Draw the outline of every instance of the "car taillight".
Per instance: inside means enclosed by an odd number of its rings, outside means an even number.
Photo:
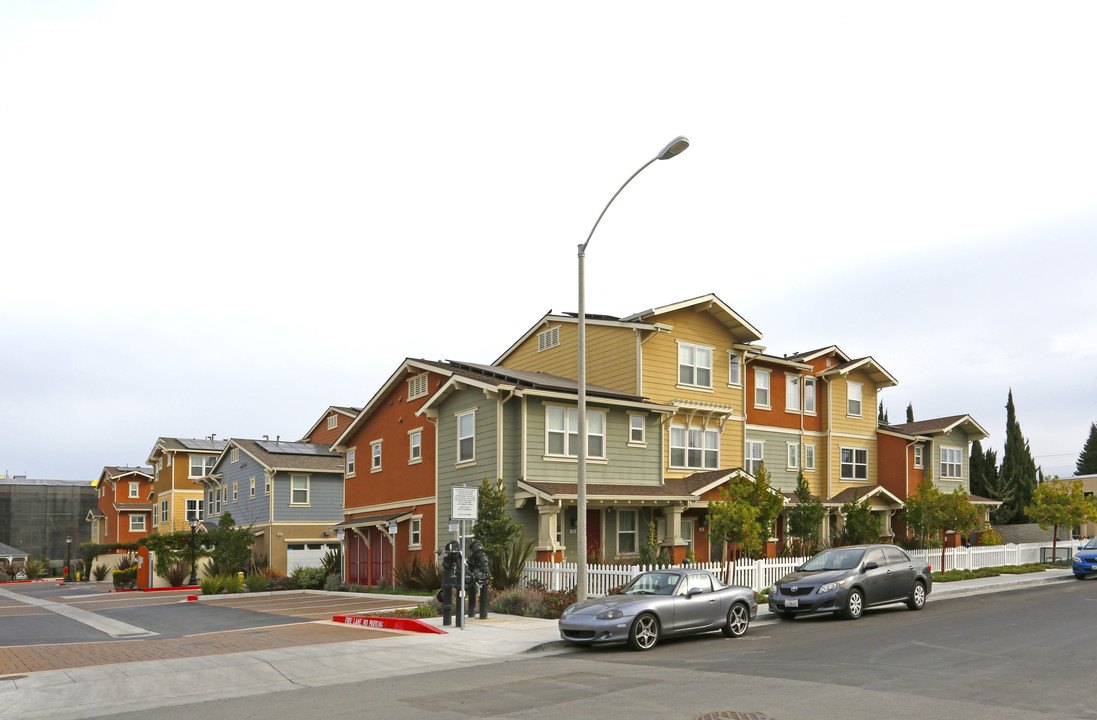
[[[928,567],[928,572],[931,573],[932,573],[932,567],[931,563]]]

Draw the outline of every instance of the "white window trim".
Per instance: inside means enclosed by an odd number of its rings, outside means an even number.
[[[311,477],[306,474],[291,474],[289,481],[289,507],[309,507],[311,504]],[[306,498],[304,502],[293,502],[294,492],[293,482],[295,478],[304,478],[305,482],[305,494]]]
[[[924,469],[924,445],[915,445],[914,448],[913,469]]]
[[[728,387],[741,387],[743,375],[743,364],[741,356],[732,350],[728,350],[729,365],[728,378]],[[736,376],[732,378],[732,368],[736,369]]]
[[[200,478],[205,476],[210,468],[211,469],[216,458],[212,456],[191,455],[188,465],[188,479]],[[193,475],[194,465],[194,460],[201,458],[202,466],[202,475]]]
[[[852,482],[867,482],[869,479],[869,449],[861,447],[841,446],[839,449],[839,476],[841,481]],[[856,477],[856,467],[862,463],[856,462],[857,452],[863,452],[865,456],[865,460],[864,464],[865,470],[865,478],[860,478]],[[841,457],[842,450],[850,450],[852,453],[853,462],[849,463],[843,463]],[[853,476],[846,476],[843,472],[842,466],[846,464],[852,465],[853,471]]]
[[[800,375],[796,373],[785,373],[786,399],[785,411],[789,413],[801,414],[801,398],[802,380]],[[796,401],[794,407],[790,407],[790,388],[794,388],[794,393],[792,393]]]
[[[814,471],[816,468],[815,462],[816,446],[815,444],[804,444],[804,470],[810,471]]]
[[[772,387],[771,370],[760,368],[755,368],[754,371],[755,376],[753,406],[757,409],[771,409],[772,397]],[[760,387],[759,380],[760,376],[765,376],[766,380],[766,403],[758,403],[758,395]]]
[[[239,448],[231,448],[230,457],[230,463],[239,463]]]
[[[700,390],[710,392],[715,390],[713,385],[715,358],[715,347],[680,340],[676,340],[677,347],[676,368],[676,388],[683,389]],[[690,367],[694,368],[694,377],[696,381],[697,369],[702,366],[697,363],[697,350],[707,350],[709,358],[709,385],[682,382],[681,377],[681,351],[682,347],[691,347],[694,351],[694,364]]]
[[[638,541],[640,540],[638,522],[640,517],[636,509],[619,509],[616,513],[616,525],[615,529],[616,535],[616,548],[619,555],[629,556],[638,555],[640,546]],[[633,536],[633,550],[630,552],[624,552],[621,548],[621,536],[630,534]],[[630,514],[633,518],[633,530],[621,530],[621,517],[626,514]]]
[[[192,511],[198,520],[204,519],[204,498],[200,499],[189,498],[185,500],[184,509],[185,507],[185,513],[184,517],[187,522],[191,519]],[[190,507],[193,502],[194,506],[193,509]]]
[[[271,476],[265,473],[264,478],[264,495],[269,497],[271,490]]]
[[[131,499],[140,498],[140,482],[130,481],[128,487],[128,498]]]
[[[803,414],[813,416],[817,415],[817,409],[818,403],[816,378],[812,377],[805,377],[803,381]],[[808,386],[812,389],[811,395],[812,403],[811,409],[807,408]]]
[[[142,513],[134,513],[129,515],[129,532],[144,532],[146,529],[145,515]],[[138,523],[134,521],[140,521]]]
[[[690,426],[679,424],[671,425],[668,434],[668,467],[673,469],[692,470],[708,470],[719,469],[720,464],[722,436],[717,428],[706,428],[699,426]],[[701,435],[701,444],[695,449],[700,451],[701,464],[697,465],[689,465],[690,443],[690,430],[698,430]],[[705,466],[705,461],[707,450],[705,446],[706,437],[710,432],[715,434],[717,439],[716,446],[716,462],[714,467]],[[681,446],[673,445],[673,433],[675,429],[684,430],[685,438],[685,444]],[[682,465],[675,465],[673,458],[673,449],[679,446],[684,452]]]
[[[846,394],[847,406],[847,416],[850,417],[863,418],[864,400],[864,392],[863,383],[847,380],[846,382],[847,390]],[[860,391],[860,412],[856,413],[850,412],[851,395],[850,390],[851,387],[857,387]]]
[[[356,476],[356,446],[348,448],[345,458],[345,477],[350,478]]]
[[[765,441],[753,440],[746,440],[744,448],[744,469],[749,473],[756,476],[756,473],[751,470],[754,459],[760,463],[764,463],[765,453]],[[759,458],[754,458],[750,452],[752,445],[757,445],[761,448]]]
[[[234,504],[238,502],[239,493],[238,490],[238,482],[234,481],[232,485],[232,501]]]
[[[330,430],[337,429],[338,423],[338,416],[334,413],[327,418],[327,429]]]
[[[409,543],[408,550],[419,550],[422,546],[422,515],[410,517],[408,533]],[[419,537],[417,542],[414,540],[417,533]],[[416,531],[415,527],[418,527],[418,531]]]
[[[800,447],[798,442],[790,442],[786,444],[786,457],[787,469],[792,470],[798,470],[800,465],[799,460]]]
[[[424,397],[429,394],[429,373],[424,372],[407,379],[409,401]]]
[[[572,454],[568,453],[568,448],[571,431],[571,410],[576,411],[576,423],[578,419],[578,408],[573,406],[549,404],[545,403],[544,408],[545,437],[544,454],[545,459],[577,461],[578,453]],[[608,428],[608,417],[606,411],[587,408],[588,460],[601,461],[607,460],[606,449],[606,435]],[[564,410],[564,454],[551,453],[549,449],[549,435],[550,431],[548,416],[551,407]],[[601,454],[595,455],[590,452],[589,443],[591,437],[602,437],[602,449]],[[602,415],[602,433],[591,433],[590,417],[594,415]],[[576,428],[576,435],[578,435],[578,428]]]
[[[423,431],[422,425],[419,427],[408,431],[408,443],[409,457],[408,464],[410,465],[422,463],[423,459],[422,435]],[[415,458],[413,451],[416,447],[412,440],[418,434],[418,442],[419,456]]]
[[[169,503],[167,499],[163,499],[160,504],[160,516],[161,514],[160,523],[163,524],[168,524],[170,520]]]
[[[940,469],[939,476],[941,480],[959,481],[963,479],[963,452],[961,448],[950,446],[941,446],[939,455],[940,457]],[[946,465],[956,467],[958,474],[946,474],[945,469]],[[956,462],[946,461],[945,457],[947,452],[950,456],[954,452],[956,455]]]
[[[383,464],[383,439],[379,439],[370,442],[370,469],[371,473],[381,472]]]
[[[629,412],[628,415],[628,440],[627,445],[630,447],[646,447],[646,416],[642,414]],[[640,419],[640,431],[641,437],[638,441],[633,439],[633,429],[632,425],[634,417]]]
[[[254,499],[256,496],[256,479],[254,476],[249,479],[249,498]]]
[[[456,431],[457,439],[455,451],[456,457],[456,466],[462,467],[476,464],[476,415],[477,409],[473,408],[455,413],[456,421]],[[468,415],[472,415],[472,433],[468,436],[462,437],[461,432],[461,419]],[[471,457],[465,458],[461,458],[461,440],[471,436],[472,442],[472,452]]]

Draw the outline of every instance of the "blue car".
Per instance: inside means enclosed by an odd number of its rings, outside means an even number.
[[[1097,537],[1090,540],[1084,545],[1078,547],[1078,552],[1073,556],[1072,567],[1074,575],[1077,579],[1082,580],[1089,574],[1097,574]]]

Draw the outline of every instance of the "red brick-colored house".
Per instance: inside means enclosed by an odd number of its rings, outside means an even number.
[[[152,491],[153,469],[149,467],[129,467],[107,466],[103,470],[96,485],[98,498],[98,505],[90,511],[86,518],[91,524],[91,541],[95,543],[108,544],[133,542],[147,535],[151,527],[152,502],[150,496]]]
[[[330,406],[310,428],[298,442],[330,445],[343,434],[361,410],[361,408],[345,406]]]
[[[332,443],[332,449],[345,455],[343,521],[336,527],[343,529],[344,565],[346,583],[376,586],[381,580],[392,583],[394,569],[416,557],[423,563],[433,563],[436,546],[436,436],[434,423],[415,414],[423,404],[451,374],[444,364],[407,358]]]

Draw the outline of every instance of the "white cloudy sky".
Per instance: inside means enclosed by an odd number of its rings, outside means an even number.
[[[362,405],[405,356],[490,362],[546,311],[576,309],[576,250],[611,195],[629,175],[678,133],[691,139],[688,152],[646,169],[614,203],[588,249],[588,311],[621,315],[714,291],[764,332],[769,351],[781,354],[836,343],[852,356],[871,354],[901,381],[882,396],[894,422],[912,401],[917,419],[970,412],[1002,448],[1007,390],[1013,389],[1022,428],[1045,470],[1069,473],[1097,414],[1097,182],[1096,7],[1091,3],[516,3],[50,2],[8,0],[0,5],[0,471],[49,478],[95,478],[103,465],[143,463],[158,436],[299,437],[329,404]]]

